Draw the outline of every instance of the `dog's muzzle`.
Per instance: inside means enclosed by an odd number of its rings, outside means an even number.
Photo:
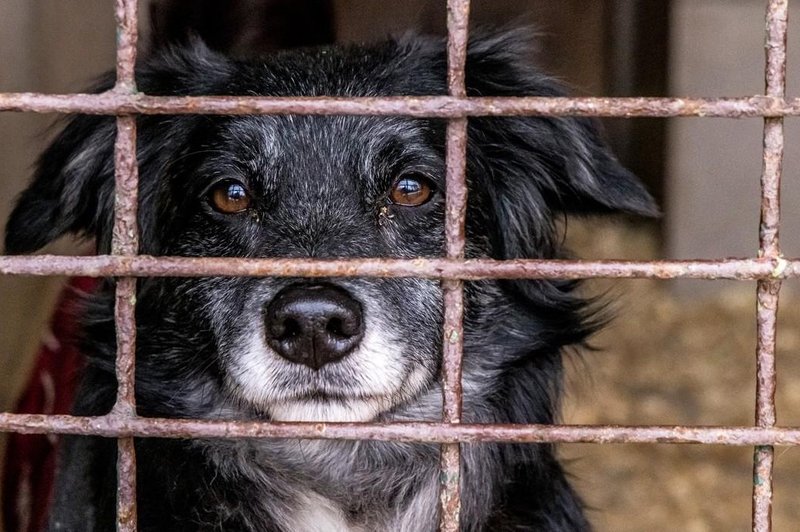
[[[316,285],[294,285],[281,290],[267,305],[265,311],[267,340],[270,347],[282,357],[292,362],[303,364],[318,371],[324,365],[341,359],[354,350],[360,343],[364,333],[362,306],[344,289],[326,283]]]

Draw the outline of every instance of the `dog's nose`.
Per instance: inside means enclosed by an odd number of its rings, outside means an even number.
[[[326,364],[341,359],[357,347],[363,336],[363,318],[361,306],[346,290],[330,285],[291,286],[279,292],[266,307],[266,324],[267,340],[270,346],[281,356],[292,362],[303,364],[317,370]]]

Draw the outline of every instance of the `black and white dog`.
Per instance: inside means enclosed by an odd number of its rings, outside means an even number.
[[[138,289],[137,401],[140,415],[187,418],[298,421],[440,420],[441,401],[438,377],[442,345],[442,290],[435,280],[405,279],[161,278],[141,280]],[[156,255],[247,257],[438,257],[444,253],[444,120],[397,117],[309,116],[146,116],[139,119],[141,253]],[[140,530],[365,531],[430,531],[436,528],[439,449],[437,445],[379,442],[240,440],[141,440],[137,441]],[[561,255],[555,223],[560,216],[623,212],[654,216],[656,208],[642,185],[609,154],[589,119],[525,117],[469,120],[467,248],[468,257],[551,258]],[[583,342],[602,320],[571,282],[487,280],[467,283],[463,419],[475,423],[551,423],[556,421],[562,378],[562,350]],[[151,57],[137,71],[138,87],[150,95],[384,96],[446,94],[446,53],[442,39],[412,36],[365,47],[335,47],[285,52],[247,62],[222,56],[197,43]],[[67,232],[95,238],[100,253],[109,253],[113,212],[113,117],[74,117],[42,157],[33,182],[21,196],[7,226],[6,247],[10,253],[30,253]],[[462,530],[587,530],[589,526],[550,445],[464,444]],[[114,529],[115,443],[112,439],[72,437],[65,442],[50,523],[52,530],[104,531]],[[563,95],[562,88],[529,64],[526,37],[518,31],[475,37],[470,43],[466,70],[468,93],[474,96]],[[87,301],[84,350],[89,362],[74,414],[95,415],[109,411],[115,397],[114,363],[113,280],[107,280]]]

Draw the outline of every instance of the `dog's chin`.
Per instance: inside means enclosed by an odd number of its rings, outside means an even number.
[[[272,420],[282,422],[366,422],[374,420],[377,416],[393,406],[389,400],[385,398],[376,397],[367,399],[362,398],[319,400],[304,399],[285,401],[267,406],[267,412]]]

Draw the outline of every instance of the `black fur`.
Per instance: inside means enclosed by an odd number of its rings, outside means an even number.
[[[139,118],[141,253],[156,255],[255,257],[432,257],[444,254],[444,121],[395,117],[283,117],[148,116]],[[142,279],[138,295],[137,401],[140,415],[187,418],[290,419],[319,415],[327,419],[434,420],[440,417],[439,365],[442,333],[441,290],[437,282],[411,279],[332,279],[362,303],[367,322],[363,359],[353,355],[318,371],[272,358],[263,341],[263,308],[279,290],[303,280],[271,278]],[[138,440],[140,530],[296,530],[327,512],[355,530],[433,530],[437,519],[438,446],[375,442]],[[649,216],[657,211],[642,185],[609,154],[589,119],[525,117],[469,119],[467,250],[469,257],[550,258],[561,256],[554,222],[560,215],[623,212]],[[582,343],[599,322],[569,281],[487,281],[467,283],[464,419],[469,422],[552,423],[557,419],[564,347]],[[136,72],[139,89],[150,95],[382,96],[446,94],[446,57],[441,39],[408,37],[367,47],[334,47],[279,53],[250,62],[217,55],[198,43],[150,58]],[[99,253],[109,253],[113,200],[113,117],[76,116],[42,157],[33,182],[20,198],[7,226],[6,249],[11,253],[29,253],[68,232],[96,239]],[[589,526],[550,445],[464,444],[462,530],[587,530]],[[114,441],[100,438],[69,438],[63,452],[51,525],[54,530],[109,530],[114,527]],[[563,95],[563,88],[528,64],[524,34],[508,31],[471,40],[466,68],[468,92],[472,96]],[[85,349],[90,364],[74,413],[93,416],[108,411],[114,400],[113,280],[107,280],[88,302]],[[235,178],[248,186],[254,202],[246,213],[225,216],[209,208],[207,191],[216,181]],[[396,177],[411,174],[428,179],[434,191],[432,199],[420,207],[398,206],[387,199]],[[375,407],[350,400],[371,387],[392,387]]]

